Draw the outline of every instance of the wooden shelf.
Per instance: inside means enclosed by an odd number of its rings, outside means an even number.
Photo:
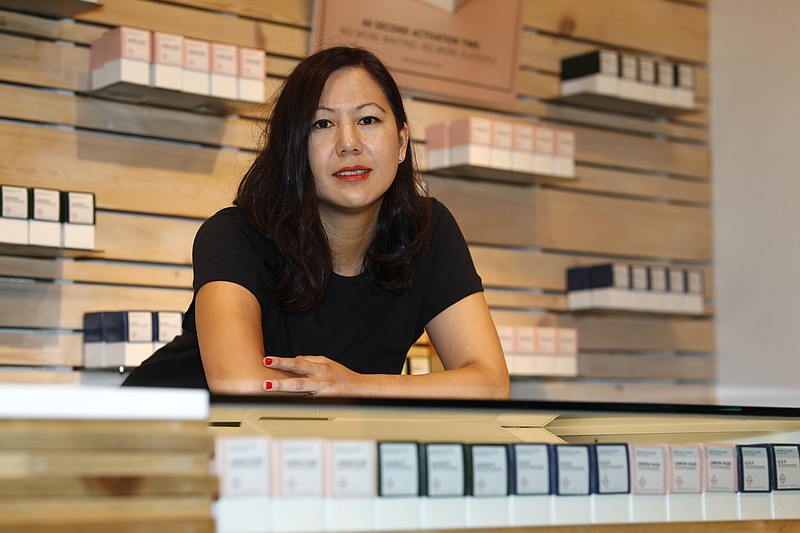
[[[92,250],[68,248],[15,244],[5,243],[0,243],[0,255],[21,256],[25,257],[46,258],[65,258],[94,257],[104,252],[101,250]]]
[[[626,99],[618,97],[596,93],[581,93],[567,96],[561,96],[552,100],[553,102],[568,104],[595,109],[614,111],[633,114],[654,115],[664,115],[671,116],[694,112],[695,108],[685,108],[666,106],[661,104],[635,100]]]
[[[0,0],[0,9],[5,9],[27,13],[59,18],[70,18],[77,14],[101,7],[101,3],[84,0]]]
[[[141,85],[125,82],[120,82],[89,92],[90,96],[129,103],[149,105],[218,115],[241,114],[254,109],[260,104],[253,102],[221,98]]]
[[[575,180],[574,176],[571,177],[537,174],[487,167],[468,165],[458,165],[451,167],[427,169],[422,172],[443,176],[477,179],[491,181],[531,184],[554,182],[566,180]]]

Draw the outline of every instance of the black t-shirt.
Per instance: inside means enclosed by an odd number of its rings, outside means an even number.
[[[450,212],[438,201],[431,199],[433,209],[431,240],[416,280],[408,290],[395,294],[368,283],[364,273],[350,278],[334,274],[328,291],[318,312],[285,313],[270,295],[271,274],[278,263],[278,252],[267,237],[248,223],[236,207],[225,208],[208,219],[200,228],[195,239],[193,253],[195,295],[204,284],[214,281],[228,281],[242,286],[255,296],[261,307],[265,354],[286,357],[301,355],[323,355],[359,373],[399,374],[409,348],[422,333],[426,324],[443,310],[467,296],[482,290],[481,280],[476,272],[464,238]],[[184,333],[132,371],[124,385],[194,387],[207,387],[196,336],[194,299],[186,313],[183,325]]]

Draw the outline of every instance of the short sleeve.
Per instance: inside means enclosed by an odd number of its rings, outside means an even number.
[[[424,326],[444,310],[469,295],[483,291],[482,281],[476,270],[465,239],[454,217],[446,207],[436,200],[432,198],[433,206],[432,233],[431,246],[423,275],[425,287],[425,293],[420,317]]]
[[[269,251],[267,239],[248,223],[241,215],[237,208],[227,208],[218,212],[202,224],[195,237],[193,248],[193,268],[194,276],[193,287],[195,294],[204,284],[214,281],[226,281],[235,283],[247,289],[260,301],[266,297],[269,281],[269,271],[267,267],[267,258]]]

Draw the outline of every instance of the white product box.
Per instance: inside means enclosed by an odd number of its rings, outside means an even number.
[[[629,295],[629,309],[633,310],[642,311],[648,310],[649,290],[648,267],[644,265],[631,265],[631,291]]]
[[[483,445],[478,444],[467,447],[470,458],[469,463],[472,470],[472,485],[467,498],[467,527],[505,527],[510,526],[509,504],[507,498],[509,491],[509,453],[506,445],[489,444]]]
[[[210,71],[210,95],[214,97],[236,100],[238,97],[238,46],[219,43],[210,43],[210,56],[211,60]]]
[[[669,452],[666,445],[630,445],[631,461],[632,499],[631,516],[632,522],[667,522],[667,500],[666,491],[667,485]]]
[[[656,103],[666,106],[673,106],[673,95],[675,83],[675,79],[674,64],[670,62],[657,61],[656,72],[657,82],[655,92]]]
[[[61,244],[64,248],[93,250],[95,246],[95,197],[93,193],[70,191],[61,191],[61,205],[63,212],[61,227]]]
[[[642,101],[649,103],[656,103],[656,62],[652,58],[644,57],[639,57],[638,82],[639,80]]]
[[[512,460],[510,465],[514,482],[512,488],[514,493],[509,497],[510,521],[512,526],[532,526],[553,524],[552,505],[552,484],[549,449],[546,444],[525,443],[512,445]]]
[[[204,95],[210,95],[210,43],[203,41],[193,39],[185,38],[184,43],[183,72],[183,91],[188,93]]]
[[[669,310],[667,303],[667,271],[665,267],[655,266],[648,267],[649,277],[649,290],[646,303],[647,310],[655,312],[668,312]]]
[[[620,54],[620,72],[618,96],[623,99],[638,101],[645,101],[645,91],[642,85],[639,81],[638,66],[639,59],[636,55],[625,53]]]
[[[690,109],[694,107],[695,77],[695,71],[694,66],[684,63],[677,63],[675,67],[675,88],[673,94],[673,106],[681,108]]]
[[[459,443],[428,443],[423,445],[425,449],[427,479],[426,486],[427,497],[422,499],[422,529],[458,529],[467,527],[467,519],[465,489],[465,468],[464,445]]]
[[[334,440],[325,442],[326,463],[325,512],[326,531],[371,531],[373,527],[373,507],[377,493],[376,480],[376,442],[368,440]]]
[[[592,497],[592,522],[601,524],[629,522],[631,509],[629,453],[627,444],[596,444],[593,448],[595,458],[597,486]]]
[[[687,522],[702,521],[704,514],[701,495],[704,490],[703,474],[704,470],[703,460],[705,456],[702,445],[670,445],[670,490],[668,496],[669,522]]]
[[[515,172],[529,173],[533,173],[534,149],[534,126],[526,124],[514,124],[512,133],[513,139],[511,158],[511,167]]]
[[[586,445],[553,445],[554,455],[555,479],[556,483],[555,488],[556,495],[553,501],[553,518],[555,523],[559,525],[578,524],[588,524],[592,522],[591,472],[590,446]]]
[[[181,91],[183,87],[184,36],[160,32],[152,32],[152,60],[150,66],[150,77],[152,86],[170,90]]]
[[[444,122],[431,125],[426,128],[426,153],[428,170],[435,170],[450,167],[450,161],[449,122]]]
[[[256,102],[263,102],[265,93],[265,52],[262,50],[240,47],[238,49],[238,99],[243,101]]]
[[[769,446],[765,445],[737,445],[737,458],[740,471],[739,480],[739,507],[738,518],[742,520],[758,520],[771,518],[772,512],[770,472]]]
[[[283,438],[274,440],[271,449],[271,484],[273,499],[273,526],[275,531],[316,532],[325,530],[324,476],[325,464],[324,439]]]
[[[155,351],[171,341],[177,336],[182,334],[183,313],[179,311],[153,311],[153,325],[154,329],[153,338],[153,347]]]
[[[555,165],[555,129],[543,126],[534,126],[534,143],[533,172],[540,175],[549,176],[554,175]]]
[[[800,518],[800,447],[796,444],[787,445],[779,444],[772,444],[770,458],[772,462],[773,477],[772,506],[772,517],[776,519],[793,519]]]
[[[150,86],[151,35],[151,31],[121,26],[108,31],[97,42],[97,48],[92,44],[92,75],[91,88],[95,90],[121,82],[144,86]]]
[[[28,240],[29,224],[29,193],[27,187],[20,187],[5,185],[0,186],[0,242],[12,244],[19,244],[26,245],[30,242]]]
[[[151,311],[117,311],[106,313],[106,363],[108,367],[134,367],[138,366],[153,353],[153,316]]]
[[[379,442],[378,447],[378,489],[379,493],[374,510],[373,525],[377,531],[396,530],[408,530],[421,529],[421,510],[422,500],[420,495],[421,479],[420,451],[417,442]]]
[[[503,170],[512,170],[513,125],[509,122],[497,120],[492,120],[492,133],[490,155],[490,167]]]
[[[702,495],[705,521],[717,521],[736,520],[738,516],[738,499],[737,495],[738,479],[738,469],[735,445],[729,444],[709,444],[704,446],[705,459],[703,465],[706,484],[705,491]]]
[[[492,123],[490,119],[478,117],[468,117],[461,119],[455,120],[450,123],[449,133],[450,145],[450,166],[454,167],[464,165],[490,168],[491,164],[490,150],[492,135]]]
[[[575,166],[576,142],[575,133],[571,131],[558,129],[555,133],[555,153],[553,169],[553,174],[558,177],[575,178]]]
[[[58,190],[38,188],[29,189],[29,208],[31,212],[31,217],[28,221],[28,244],[33,245],[55,247],[61,247],[61,196]]]

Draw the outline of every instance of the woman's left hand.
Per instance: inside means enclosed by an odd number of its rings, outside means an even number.
[[[261,387],[266,393],[279,392],[305,393],[314,397],[323,396],[334,396],[357,395],[357,389],[355,385],[360,375],[348,369],[342,365],[323,356],[298,356],[291,358],[268,356],[263,359],[264,367],[290,372],[301,376],[265,380]]]

